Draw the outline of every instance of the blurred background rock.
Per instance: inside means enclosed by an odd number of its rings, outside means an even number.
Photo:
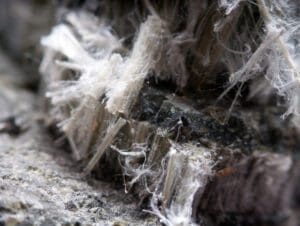
[[[4,50],[8,56],[12,58],[24,72],[20,79],[22,80],[21,84],[31,89],[37,89],[38,85],[38,72],[37,72],[40,59],[40,51],[38,43],[41,36],[49,31],[52,24],[55,19],[54,12],[54,5],[53,1],[49,0],[0,0],[0,48]]]

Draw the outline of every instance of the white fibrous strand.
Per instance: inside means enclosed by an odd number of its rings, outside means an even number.
[[[124,151],[119,149],[113,145],[110,147],[114,150],[117,151],[124,160],[124,164],[121,164],[123,172],[123,175],[128,177],[131,178],[129,182],[125,184],[125,192],[128,193],[128,192],[137,182],[141,182],[144,186],[147,191],[148,189],[146,181],[146,177],[153,176],[154,173],[151,169],[151,167],[146,165],[147,161],[147,157],[146,150],[147,149],[144,144],[138,144],[134,143],[132,149],[134,150],[128,151]],[[139,163],[142,158],[143,162],[143,164]]]
[[[208,181],[209,177],[213,174],[213,170],[212,170],[214,163],[212,156],[212,150],[207,150],[204,148],[200,148],[190,144],[180,145],[173,143],[166,157],[167,166],[162,175],[163,187],[162,189],[157,188],[152,197],[151,204],[152,211],[147,211],[154,214],[160,218],[161,222],[168,226],[172,226],[183,225],[181,226],[198,225],[193,221],[192,214],[193,204],[196,192],[203,190]],[[162,203],[162,208],[158,207],[159,199]]]
[[[219,3],[219,7],[225,10],[225,14],[228,15],[235,9],[236,9],[243,0],[220,0],[218,1]]]
[[[121,45],[117,38],[110,33],[109,27],[100,24],[92,17],[83,13],[70,13],[67,17],[69,24],[61,24],[56,26],[48,36],[42,38],[41,43],[45,48],[45,54],[40,70],[44,77],[44,81],[48,86],[46,92],[46,96],[50,99],[53,106],[51,111],[58,124],[66,134],[75,153],[79,153],[76,142],[73,137],[77,128],[85,128],[87,124],[90,125],[97,114],[96,108],[101,97],[105,92],[107,85],[117,73],[118,67],[124,61],[120,55],[112,52],[116,49],[120,48]],[[91,138],[93,131],[90,129],[86,129],[86,135]],[[74,74],[74,78],[64,78],[67,72]],[[76,35],[74,30],[80,29],[79,35]],[[87,139],[82,138],[82,143]]]
[[[297,5],[296,1],[289,1],[281,0],[277,1],[265,0],[258,0],[257,5],[260,11],[261,16],[265,26],[263,32],[260,36],[262,40],[257,47],[252,53],[238,54],[242,60],[240,60],[240,65],[238,69],[236,69],[239,61],[234,58],[229,63],[229,59],[225,60],[229,68],[232,68],[231,72],[230,81],[231,83],[220,98],[221,98],[238,83],[247,81],[257,79],[259,75],[263,74],[265,78],[270,82],[265,85],[270,84],[277,92],[278,95],[285,97],[287,104],[287,110],[283,117],[290,115],[297,116],[300,112],[300,85],[299,81],[300,77],[300,73],[299,69],[300,61],[299,53],[300,49],[299,41],[300,35],[300,23],[299,16],[297,16]],[[243,34],[238,37],[243,39]],[[220,1],[224,3],[229,1]],[[266,90],[270,90],[267,86]],[[249,29],[247,32],[251,32]]]
[[[120,113],[127,115],[133,104],[143,84],[146,77],[151,70],[156,70],[156,63],[160,57],[162,45],[161,46],[165,33],[164,23],[158,16],[149,16],[145,22],[141,24],[138,34],[131,53],[126,60],[125,60],[114,81],[111,82],[107,93],[108,100],[106,106],[107,110],[113,114]]]
[[[120,130],[126,123],[126,120],[122,118],[118,118],[117,120],[113,120],[111,121],[104,137],[102,140],[101,144],[100,144],[92,158],[87,165],[84,171],[86,172],[84,173],[90,173],[93,169],[109,146],[111,145],[113,140]]]
[[[262,15],[263,15],[268,33],[274,33],[279,35],[275,42],[272,44],[268,54],[266,55],[268,63],[266,77],[270,82],[273,87],[277,90],[279,94],[285,96],[288,102],[288,111],[282,116],[285,117],[290,114],[299,115],[300,111],[300,59],[299,55],[300,47],[299,43],[300,35],[300,21],[297,15],[297,3],[292,1],[286,1],[282,0],[276,1],[272,1],[258,0],[258,4]]]

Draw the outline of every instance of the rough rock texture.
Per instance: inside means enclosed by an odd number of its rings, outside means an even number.
[[[218,171],[208,184],[199,203],[198,209],[199,213],[203,213],[206,217],[202,218],[207,225],[280,225],[292,226],[298,224],[298,213],[299,203],[298,196],[299,184],[297,181],[299,177],[299,162],[291,159],[288,155],[270,153],[262,152],[255,152],[250,156],[227,162],[226,166]]]
[[[44,225],[152,225],[157,225],[156,220],[146,216],[136,204],[138,200],[131,196],[125,196],[123,189],[117,190],[110,185],[103,182],[89,181],[83,180],[83,176],[77,170],[73,162],[69,161],[69,156],[53,148],[53,144],[38,125],[30,125],[34,128],[17,138],[12,138],[6,134],[0,136],[0,191],[0,223],[7,225]]]

